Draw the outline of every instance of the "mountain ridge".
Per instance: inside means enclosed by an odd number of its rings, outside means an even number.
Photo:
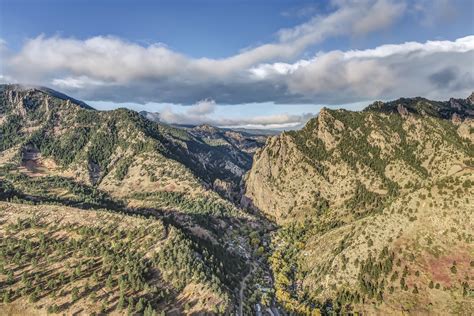
[[[472,203],[474,176],[474,141],[473,98],[432,101],[422,98],[404,98],[387,102],[375,102],[360,112],[324,108],[301,129],[268,137],[203,125],[179,128],[147,119],[140,113],[123,108],[110,111],[96,111],[71,98],[48,89],[0,86],[0,222],[1,283],[7,285],[1,294],[8,303],[0,306],[19,309],[34,306],[50,311],[77,312],[84,305],[89,312],[125,313],[123,307],[179,313],[229,314],[241,311],[247,315],[263,309],[307,315],[342,313],[390,314],[403,312],[427,314],[469,313],[474,307],[469,295],[472,282]],[[91,287],[101,291],[100,300],[89,298]],[[47,282],[56,276],[68,276],[60,283]],[[13,248],[28,253],[28,257],[17,256]],[[65,257],[64,251],[73,252],[75,256]],[[51,275],[42,273],[41,269],[52,271]],[[68,271],[61,260],[73,269]]]
[[[361,112],[324,109],[301,130],[288,132],[268,139],[266,145],[255,154],[253,166],[245,180],[246,187],[243,203],[257,208],[279,225],[279,229],[272,235],[272,254],[269,260],[275,279],[276,298],[287,310],[303,314],[311,314],[315,307],[327,313],[335,310],[341,313],[359,311],[370,314],[398,313],[402,310],[414,313],[468,313],[473,307],[466,294],[471,282],[468,273],[472,263],[466,253],[472,252],[472,224],[459,224],[459,218],[468,218],[466,223],[473,222],[471,202],[474,160],[474,124],[471,99],[443,102],[404,98],[391,102],[376,102]],[[452,278],[453,271],[459,267],[463,271],[458,279]],[[437,226],[430,221],[439,222],[445,233],[440,235]],[[418,239],[430,239],[428,244],[419,244]],[[448,264],[448,257],[459,258]],[[440,270],[434,268],[438,263]]]
[[[28,210],[41,210],[43,206],[54,205],[91,211],[95,214],[103,209],[123,215],[153,218],[174,232],[168,245],[153,252],[158,256],[155,263],[144,257],[141,264],[154,265],[153,270],[161,278],[152,282],[149,275],[141,275],[140,289],[127,291],[135,305],[140,298],[154,307],[184,312],[192,302],[195,312],[229,312],[235,308],[238,299],[236,287],[239,281],[247,272],[253,249],[248,236],[238,233],[249,229],[260,230],[262,224],[255,216],[244,211],[223,196],[239,193],[240,172],[225,166],[235,160],[235,168],[246,168],[238,155],[248,157],[247,153],[239,153],[235,158],[225,149],[204,142],[184,130],[151,122],[132,110],[96,111],[61,94],[37,89],[3,85],[0,90],[0,145],[0,195],[2,199],[14,202],[13,206],[1,202],[0,211],[3,217],[13,207],[28,221],[33,220]],[[84,276],[57,287],[70,291],[77,287],[83,288]],[[104,274],[114,285],[123,281],[108,270],[104,270]],[[15,235],[8,234],[5,225],[0,230],[9,243],[16,243]],[[166,295],[153,296],[152,286],[161,286]],[[121,298],[117,288],[109,289],[113,301]],[[74,229],[67,227],[62,233],[74,236]],[[13,292],[22,285],[13,282],[9,291]],[[99,312],[97,303],[92,303],[90,311]],[[49,233],[54,223],[46,219]],[[82,221],[83,229],[89,229],[89,223]],[[16,299],[23,300],[22,295],[11,295]],[[100,288],[97,280],[88,280]],[[14,266],[14,262],[7,261],[7,267]],[[158,263],[165,260],[170,261],[165,265]],[[124,246],[123,251],[133,251]],[[35,271],[41,281],[40,271]],[[72,310],[77,307],[72,300]],[[211,301],[203,300],[207,297],[212,297]],[[194,294],[192,288],[200,289]],[[132,282],[131,276],[125,281]],[[144,229],[140,223],[138,230]],[[63,306],[58,309],[68,311]]]

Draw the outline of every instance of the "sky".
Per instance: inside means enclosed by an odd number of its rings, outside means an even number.
[[[121,107],[160,113],[161,121],[178,124],[209,124],[228,127],[287,129],[299,128],[323,107],[359,110],[374,101],[419,96],[440,100],[467,97],[474,88],[474,0],[337,0],[319,1],[297,0],[181,0],[168,1],[110,0],[0,0],[0,83],[17,83],[46,86],[85,101],[101,111]]]

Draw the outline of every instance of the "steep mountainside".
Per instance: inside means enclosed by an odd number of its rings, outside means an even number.
[[[252,314],[261,310],[270,314],[284,311],[307,315],[355,312],[370,314],[471,314],[474,309],[473,297],[474,165],[474,97],[440,102],[418,98],[374,103],[361,112],[324,109],[301,130],[268,137],[207,126],[179,128],[160,123],[131,110],[96,111],[84,103],[49,89],[2,84],[0,93],[0,314],[82,313],[139,314],[150,316],[164,311],[168,315],[195,314]]]
[[[202,163],[205,169],[212,173],[218,170],[222,172],[212,184],[213,189],[230,199],[236,201],[240,200],[240,181],[242,177],[251,167],[253,155],[257,149],[264,145],[266,139],[266,135],[244,133],[226,129],[219,128],[205,124],[196,126],[176,126],[176,128],[185,130],[194,143],[201,144],[206,144],[199,149],[194,146],[190,147],[188,154],[194,155],[196,159]],[[160,122],[159,113],[155,113],[144,111],[138,113],[152,122]],[[205,146],[211,147],[211,150]]]
[[[402,99],[386,103],[376,102],[361,112],[324,109],[301,130],[269,138],[265,146],[255,154],[253,166],[246,179],[246,195],[241,202],[256,207],[282,227],[272,239],[273,252],[270,261],[275,278],[276,297],[287,309],[309,314],[317,307],[325,311],[341,309],[377,313],[408,311],[414,313],[468,313],[474,309],[472,297],[474,253],[472,232],[474,219],[473,209],[474,153],[474,107],[472,97],[465,100],[452,99],[447,102],[430,101],[422,98]]]
[[[28,260],[35,257],[44,267],[66,273],[66,283],[52,285],[64,299],[75,287],[80,293],[92,271],[97,271],[99,277],[87,282],[98,291],[110,274],[113,284],[119,284],[117,271],[124,271],[124,281],[132,287],[125,295],[136,304],[141,297],[155,310],[173,310],[178,313],[188,310],[196,312],[231,312],[238,303],[239,282],[249,270],[249,259],[258,244],[250,244],[247,231],[260,229],[261,221],[239,209],[211,188],[220,188],[224,194],[237,191],[243,171],[233,166],[229,152],[217,145],[206,142],[186,131],[149,121],[135,112],[124,109],[103,112],[94,110],[81,102],[45,88],[31,88],[14,85],[2,85],[0,89],[0,193],[1,199],[23,204],[41,206],[2,205],[1,261],[5,275],[0,277],[1,293],[18,304],[33,294],[33,305],[44,309],[48,307],[51,292],[34,293],[43,289],[45,275],[36,267],[28,268]],[[107,249],[98,253],[86,249],[97,247],[89,235],[105,236],[116,230],[112,227],[101,229],[94,225],[108,227],[106,222],[91,223],[85,216],[82,222],[79,209],[98,210],[104,209],[124,214],[152,217],[165,228],[163,235],[150,243],[159,242],[159,249],[154,249],[141,237],[147,226],[138,222],[123,230],[122,235],[132,234],[130,243],[143,239],[143,248],[135,248],[128,244],[112,246],[120,241],[114,237]],[[31,239],[32,245],[27,245],[28,235],[38,230],[34,226],[31,232],[11,231],[9,224],[15,216],[45,216],[40,229],[49,239],[47,244]],[[66,271],[54,268],[42,252],[46,249],[56,260],[62,260],[64,253],[74,252],[82,260],[71,262],[70,266],[80,268],[92,264],[78,279],[73,275],[69,281]],[[57,212],[73,218],[71,226],[58,227],[49,216],[53,208],[46,205],[62,205]],[[106,308],[111,308],[116,305],[119,292],[115,286],[107,290]],[[76,297],[59,307],[60,311],[68,312],[83,303]],[[134,257],[138,266],[128,267],[121,263],[124,255]],[[149,294],[154,291],[152,284],[166,292],[163,297]],[[101,303],[93,299],[89,312],[98,311]],[[69,248],[61,250],[57,243],[65,237]],[[23,286],[19,282],[25,268],[30,271]],[[150,265],[155,266],[145,275],[134,275]],[[27,260],[21,247],[27,247],[33,252]],[[62,251],[56,257],[55,251]]]

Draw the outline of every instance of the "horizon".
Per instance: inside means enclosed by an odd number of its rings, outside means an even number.
[[[326,109],[336,110],[341,109],[352,111],[362,111],[374,103],[382,100],[375,100],[370,103],[361,102],[350,105],[336,106],[329,107],[323,106],[315,113],[309,113],[305,122],[297,126],[283,127],[282,126],[264,125],[265,126],[251,124],[243,125],[236,124],[224,125],[217,125],[212,123],[212,120],[194,123],[191,122],[177,123],[168,122],[163,120],[159,116],[160,112],[153,112],[149,111],[145,108],[143,109],[131,107],[124,103],[117,102],[110,108],[101,109],[71,95],[65,94],[63,92],[48,87],[36,85],[30,85],[18,83],[0,83],[0,85],[16,85],[25,88],[37,89],[41,90],[44,89],[51,90],[57,93],[63,94],[64,96],[79,102],[81,102],[97,111],[111,111],[119,109],[126,109],[134,111],[142,115],[146,118],[152,121],[159,122],[154,119],[148,118],[143,112],[150,114],[156,114],[159,121],[161,123],[180,128],[190,128],[207,125],[212,127],[216,127],[222,129],[226,129],[248,131],[256,131],[261,130],[263,134],[264,132],[275,133],[279,133],[292,130],[298,130],[304,127],[309,120],[318,116],[321,110]],[[468,96],[456,99],[468,99],[474,95],[474,88]],[[407,99],[406,97],[401,97],[396,99],[381,101],[384,102],[391,102],[400,99]],[[448,98],[441,100],[431,100],[429,101],[445,102],[452,98],[448,96]],[[428,99],[422,96],[409,97],[408,99],[416,99],[417,98]],[[187,109],[192,109],[193,106],[188,106]]]
[[[312,1],[229,1],[161,2],[97,1],[92,4],[85,1],[20,1],[0,0],[0,83],[17,83],[45,86],[85,102],[100,111],[122,107],[138,111],[159,112],[162,121],[172,124],[208,124],[220,127],[275,129],[299,129],[323,107],[359,110],[377,100],[385,101],[405,97],[422,97],[438,100],[468,97],[474,86],[474,23],[470,15],[474,8],[472,1],[408,1],[368,0],[359,2],[338,0],[318,2]]]

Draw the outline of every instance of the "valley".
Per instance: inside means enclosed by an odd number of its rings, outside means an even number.
[[[180,127],[164,124],[152,116],[125,109],[98,112],[85,103],[46,88],[2,85],[0,93],[0,314],[74,314],[201,315],[205,314],[234,315],[313,315],[339,313],[386,314],[469,314],[474,308],[473,292],[474,170],[474,96],[441,102],[418,98],[404,98],[389,102],[375,102],[359,112],[324,109],[301,129],[269,135],[223,129],[207,125]]]

